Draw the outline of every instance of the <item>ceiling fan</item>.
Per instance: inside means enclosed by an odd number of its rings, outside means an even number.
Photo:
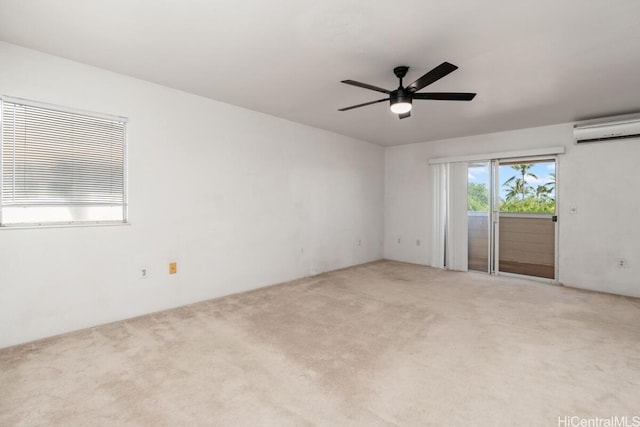
[[[438,92],[416,93],[420,90],[444,77],[457,69],[458,67],[448,62],[444,62],[428,72],[405,88],[402,81],[410,67],[404,66],[399,66],[393,69],[394,73],[399,79],[399,86],[396,90],[390,91],[382,88],[352,80],[346,80],[340,81],[343,83],[384,93],[390,96],[385,98],[340,109],[337,111],[345,111],[390,100],[390,108],[392,112],[399,115],[399,119],[410,117],[413,99],[429,100],[471,101],[477,94],[473,93],[451,92]]]

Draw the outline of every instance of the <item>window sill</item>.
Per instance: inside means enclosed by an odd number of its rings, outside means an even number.
[[[113,221],[107,222],[95,222],[61,223],[24,224],[6,225],[0,226],[0,230],[12,230],[39,229],[62,228],[76,228],[99,227],[130,226],[131,222]]]

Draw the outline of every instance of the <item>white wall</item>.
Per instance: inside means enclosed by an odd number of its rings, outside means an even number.
[[[129,209],[131,226],[0,230],[0,347],[113,321],[382,258],[384,183],[384,151],[381,147],[66,60],[0,42],[0,93],[56,104],[128,117]],[[168,276],[168,262],[178,262],[178,275]],[[140,266],[150,268],[150,278],[138,279]]]
[[[386,148],[385,258],[428,265],[430,258],[432,217],[427,160],[432,158],[529,149],[544,147],[566,146],[566,154],[559,156],[558,165],[559,228],[559,282],[569,286],[640,297],[640,226],[638,220],[640,209],[638,162],[640,158],[640,139],[578,145],[573,145],[572,124],[558,125]],[[629,268],[616,268],[616,258],[627,258]],[[571,205],[577,207],[577,214],[569,214]],[[419,238],[421,246],[415,245]]]

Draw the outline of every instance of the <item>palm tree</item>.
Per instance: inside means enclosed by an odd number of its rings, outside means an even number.
[[[531,187],[527,184],[526,179],[530,177],[537,180],[537,176],[529,171],[533,166],[533,164],[519,164],[515,165],[511,165],[511,168],[517,171],[521,174],[521,178],[517,178],[514,175],[502,184],[508,189],[506,196],[507,202],[519,195],[522,201],[532,192]]]
[[[556,180],[556,174],[554,173],[549,173],[550,181],[544,185],[547,186],[549,188],[550,192],[554,190],[555,190]]]
[[[523,189],[523,182],[520,178],[514,179],[516,177],[512,177],[503,184],[507,190],[505,197],[507,202],[520,198],[524,199],[523,190],[525,195],[526,194],[531,191],[526,187]]]
[[[542,185],[538,185],[536,188],[535,194],[536,198],[537,199],[541,201],[547,200],[551,200],[553,198],[551,197],[552,189],[547,186],[551,183],[549,183]]]

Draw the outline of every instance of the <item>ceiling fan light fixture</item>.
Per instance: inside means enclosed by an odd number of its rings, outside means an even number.
[[[411,93],[407,92],[401,87],[390,94],[390,108],[393,113],[398,114],[404,114],[410,112],[412,108],[412,98]]]
[[[397,103],[392,103],[390,106],[391,111],[396,114],[404,114],[412,110],[412,104],[409,102],[395,102]]]

